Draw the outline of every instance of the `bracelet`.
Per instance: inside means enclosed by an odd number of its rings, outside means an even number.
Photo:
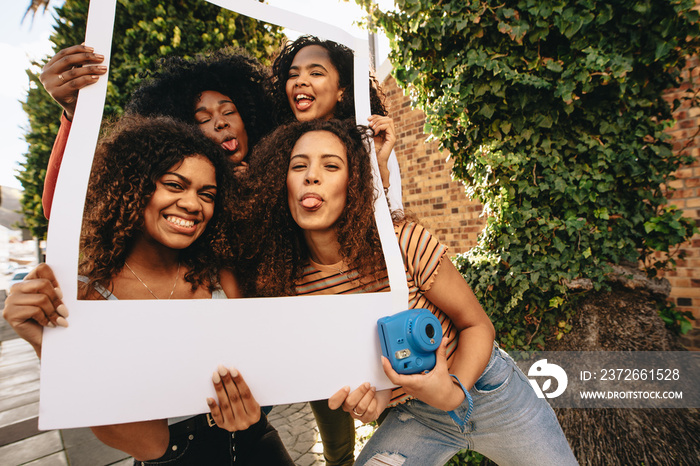
[[[467,389],[463,386],[461,382],[456,375],[452,374],[449,374],[456,382],[464,393],[467,400],[468,400],[469,408],[466,416],[465,421],[469,419],[471,416],[473,409],[473,400]]]

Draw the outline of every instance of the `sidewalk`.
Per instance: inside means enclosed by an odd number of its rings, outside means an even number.
[[[37,429],[39,406],[39,361],[30,345],[16,335],[4,319],[0,318],[0,465],[5,466],[29,465],[34,466],[125,466],[133,464],[132,459],[120,451],[107,447],[97,440],[88,428],[59,430],[43,432]],[[325,465],[318,433],[313,415],[307,402],[295,404],[275,406],[268,416],[269,420],[277,429],[290,454],[298,466],[316,466]],[[0,297],[0,311],[4,306],[4,296]]]

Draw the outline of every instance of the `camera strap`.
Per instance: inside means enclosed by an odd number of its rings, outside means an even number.
[[[469,393],[462,384],[456,375],[452,374],[449,374],[457,383],[464,393],[469,405],[468,411],[466,417],[463,419],[459,419],[453,411],[449,411],[449,415],[460,425],[466,422],[471,416],[473,409],[473,399]]]

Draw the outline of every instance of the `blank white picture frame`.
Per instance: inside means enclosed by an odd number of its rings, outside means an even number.
[[[376,330],[376,319],[406,309],[408,296],[403,265],[375,164],[375,179],[380,195],[376,202],[375,213],[389,273],[391,292],[348,295],[214,300],[161,300],[77,301],[77,269],[83,206],[105,100],[108,76],[81,91],[56,188],[48,234],[47,261],[58,277],[70,315],[68,328],[46,328],[43,337],[39,428],[43,430],[100,425],[175,417],[208,412],[206,397],[215,395],[210,376],[220,363],[240,370],[260,405],[282,404],[327,398],[346,384],[353,388],[368,380],[379,389],[392,387],[381,368],[379,343]],[[355,92],[357,121],[366,124],[369,111],[367,40],[323,22],[251,0],[217,0],[210,3],[257,19],[345,44],[355,51]],[[116,0],[91,0],[85,41],[109,61]]]

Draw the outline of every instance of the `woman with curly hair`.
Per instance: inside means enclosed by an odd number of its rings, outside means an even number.
[[[473,449],[501,464],[577,464],[553,411],[544,399],[539,398],[511,358],[494,343],[494,328],[469,286],[446,256],[447,248],[418,223],[404,219],[395,221],[394,228],[403,257],[409,293],[409,309],[429,309],[440,321],[444,338],[437,352],[437,364],[431,372],[409,375],[397,374],[387,359],[382,358],[383,370],[398,389],[377,391],[367,383],[352,391],[346,386],[327,400],[328,411],[337,410],[363,422],[375,421],[389,407],[384,419],[358,457],[356,464],[442,465],[463,448]],[[267,203],[269,222],[264,227],[273,241],[265,241],[267,286],[282,288],[295,295],[356,293],[386,291],[389,285],[372,209],[376,193],[371,182],[369,155],[362,140],[364,132],[349,124],[332,120],[295,123],[279,128],[257,146],[249,180],[257,192],[256,203]],[[287,162],[285,182],[277,182],[278,171],[262,182],[256,174],[264,167],[278,167]]]
[[[306,34],[287,44],[280,51],[273,64],[270,85],[270,92],[276,119],[279,124],[316,119],[355,119],[354,92],[354,55],[352,50],[341,44]],[[393,122],[384,105],[382,92],[376,78],[371,73],[369,78],[371,114],[368,123],[374,134],[374,142],[380,174],[391,210],[402,210],[400,175],[398,163],[392,149],[396,142],[396,134]]]
[[[224,149],[235,164],[238,173],[246,172],[249,149],[272,128],[270,119],[265,117],[269,105],[264,86],[267,76],[266,70],[253,58],[238,50],[225,49],[188,59],[174,56],[162,61],[158,70],[135,90],[126,107],[126,114],[136,114],[146,116],[169,116],[184,122],[197,124],[205,135]],[[106,67],[98,65],[104,58],[89,47],[78,45],[61,50],[45,65],[41,75],[41,81],[47,91],[64,109],[59,130],[49,161],[42,200],[45,216],[49,218],[55,187],[72,121],[78,91],[86,86],[95,82],[106,71]]]
[[[229,187],[233,186],[225,154],[195,127],[166,117],[147,118],[134,116],[122,118],[98,144],[89,185],[81,242],[79,298],[91,300],[158,299],[217,299],[241,297],[235,276],[216,262],[229,244],[221,234],[230,217],[226,207],[233,204]],[[276,431],[268,422],[239,372],[220,366],[211,378],[219,401],[207,398],[210,414],[171,420],[165,419],[92,427],[93,432],[104,443],[132,455],[136,464],[293,464]],[[66,313],[52,270],[43,263],[23,282],[13,287],[6,303],[4,316],[21,337],[30,342],[40,357],[43,325],[67,326]]]

